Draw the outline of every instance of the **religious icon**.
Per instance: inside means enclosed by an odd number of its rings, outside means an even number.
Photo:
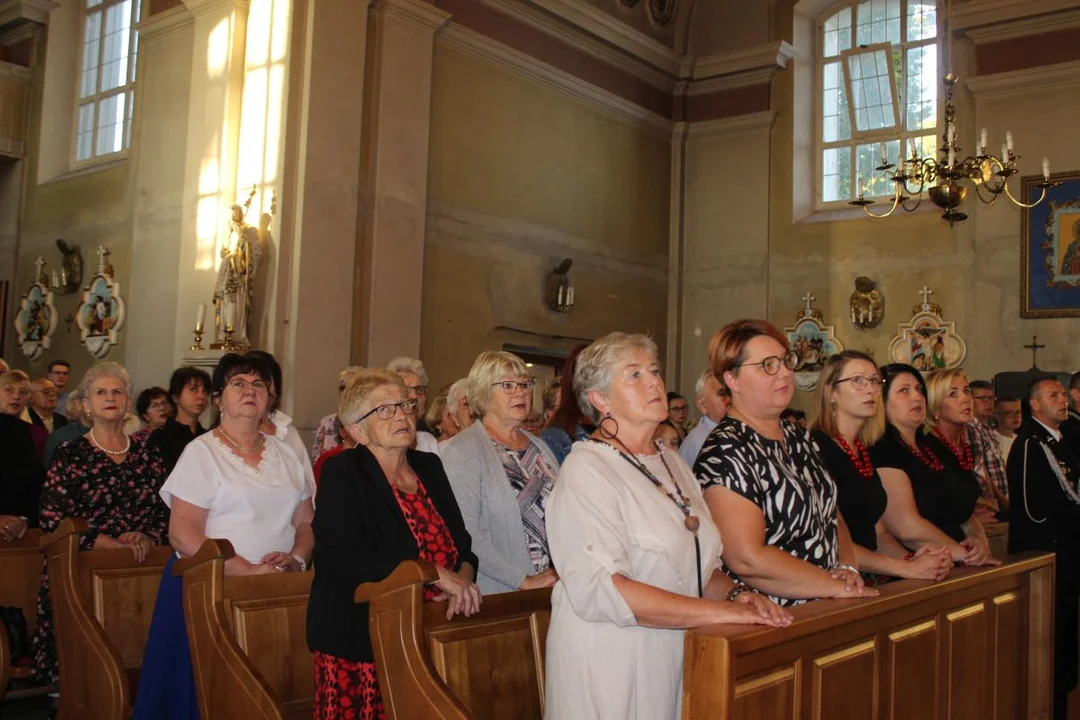
[[[80,331],[80,340],[91,354],[97,358],[104,358],[119,339],[119,331],[123,328],[126,318],[126,305],[120,294],[120,286],[112,277],[113,267],[105,261],[109,251],[101,246],[98,251],[99,260],[96,274],[91,278],[89,286],[84,289],[81,303],[75,315],[75,321]]]
[[[58,314],[54,302],[54,295],[47,283],[47,277],[44,271],[45,261],[39,257],[36,263],[36,278],[22,298],[15,319],[19,347],[25,356],[32,360],[40,357],[51,344],[51,339],[58,323]]]
[[[1054,173],[1053,179],[1058,185],[1047,190],[1046,201],[1035,207],[1022,209],[1021,277],[1022,294],[1020,305],[1020,317],[1080,317],[1080,173]],[[1021,183],[1021,201],[1042,190],[1035,187],[1044,180],[1042,176],[1024,176]]]
[[[812,307],[815,297],[808,292],[802,299],[806,306],[797,313],[794,327],[785,328],[785,333],[793,351],[799,355],[799,362],[795,369],[795,382],[798,389],[808,392],[816,389],[821,372],[828,357],[843,351],[843,345],[835,336],[834,327],[823,325],[821,311]]]
[[[955,331],[955,323],[942,320],[940,306],[929,301],[929,296],[934,292],[925,286],[920,293],[923,297],[923,302],[913,308],[913,316],[910,321],[899,325],[897,334],[890,343],[888,354],[890,362],[906,363],[920,371],[927,372],[940,369],[951,369],[959,366],[966,356],[966,343]]]
[[[870,330],[876,328],[884,318],[884,296],[872,280],[866,277],[861,276],[856,278],[855,283],[856,288],[850,298],[850,316],[852,324],[859,330]]]
[[[232,205],[228,238],[222,247],[220,255],[221,262],[212,300],[215,312],[215,341],[210,348],[224,348],[226,344],[231,348],[244,349],[250,347],[250,329],[258,268],[270,239],[269,226],[276,209],[276,198],[272,199],[270,212],[262,215],[259,229],[247,223],[246,217],[256,193],[257,188],[253,187],[244,205]]]

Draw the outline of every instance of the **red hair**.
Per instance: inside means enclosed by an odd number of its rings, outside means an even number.
[[[708,354],[713,373],[723,382],[724,373],[733,370],[745,362],[747,345],[753,339],[760,336],[768,336],[780,343],[786,352],[791,349],[787,338],[777,327],[765,320],[738,320],[723,327],[710,339]]]
[[[549,422],[547,427],[556,427],[565,431],[572,439],[578,427],[584,421],[589,424],[589,419],[581,409],[573,386],[574,372],[578,356],[588,345],[582,344],[575,347],[568,355],[563,365],[560,383],[560,393],[559,402]]]

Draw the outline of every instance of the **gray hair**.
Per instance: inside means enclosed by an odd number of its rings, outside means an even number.
[[[573,379],[573,388],[582,412],[596,423],[601,419],[599,412],[592,404],[588,396],[590,392],[607,392],[611,386],[618,364],[632,351],[642,351],[650,355],[653,360],[658,360],[658,350],[654,341],[646,335],[613,332],[595,341],[579,354],[576,362]]]
[[[703,397],[705,391],[709,380],[715,377],[715,375],[712,369],[708,368],[700,375],[695,385],[695,397],[699,398]]]
[[[76,403],[81,403],[84,399],[80,389],[76,389],[68,393],[65,398],[63,410],[65,415],[69,420],[76,421],[80,419],[84,413],[84,409],[80,407],[77,411],[76,408]]]
[[[133,388],[130,375],[123,366],[115,362],[102,362],[94,365],[86,371],[78,387],[78,391],[83,398],[89,397],[90,386],[95,382],[103,378],[110,377],[118,379],[124,384],[125,391],[129,399],[133,396]]]
[[[468,378],[462,378],[453,383],[450,387],[447,394],[447,405],[451,414],[455,414],[458,411],[461,399],[467,396]]]
[[[529,371],[524,361],[518,356],[506,351],[485,351],[478,356],[469,372],[467,390],[466,394],[472,415],[476,417],[483,417],[487,412],[494,384],[508,377],[529,377]]]
[[[404,356],[395,358],[388,363],[386,369],[392,372],[399,373],[411,373],[417,375],[420,379],[422,385],[428,385],[429,379],[425,368],[422,362],[413,358]]]

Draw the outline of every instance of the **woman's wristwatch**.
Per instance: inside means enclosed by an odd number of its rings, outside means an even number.
[[[296,554],[292,554],[292,557],[296,560],[299,565],[301,572],[305,572],[308,568],[308,562],[302,557]]]

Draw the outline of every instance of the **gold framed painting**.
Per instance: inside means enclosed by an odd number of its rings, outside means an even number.
[[[1028,318],[1080,317],[1080,171],[1054,174],[1050,179],[1061,184],[1047,190],[1045,200],[1035,207],[1022,209],[1021,280],[1020,317]],[[1042,176],[1032,175],[1021,178],[1021,199],[1029,204],[1038,198],[1041,191],[1035,186],[1043,181]]]

